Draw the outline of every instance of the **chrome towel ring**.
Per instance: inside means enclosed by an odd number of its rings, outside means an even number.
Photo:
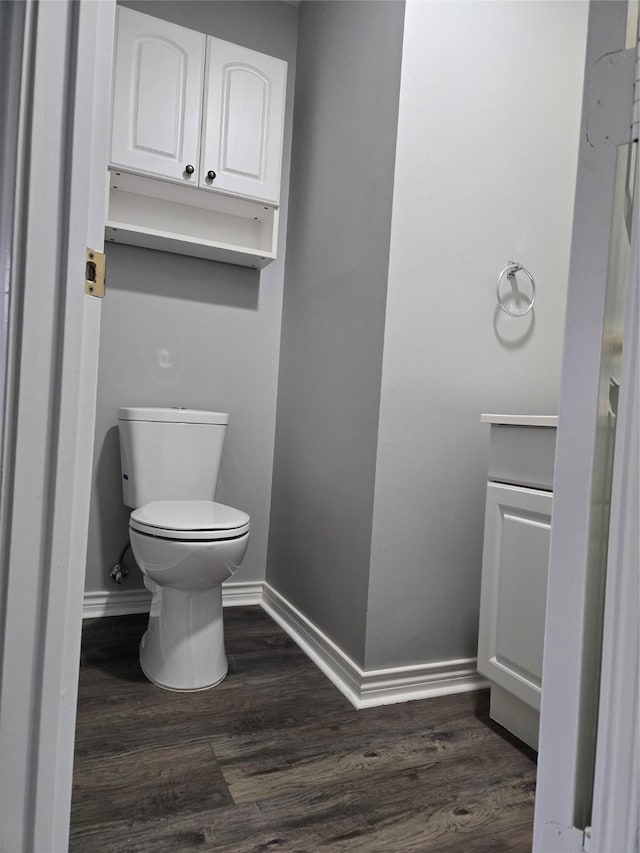
[[[517,262],[509,261],[508,265],[502,270],[498,276],[496,290],[498,302],[502,310],[507,314],[513,317],[520,317],[524,316],[532,310],[536,299],[536,290],[534,278],[527,268]],[[528,278],[531,284],[531,295],[529,303],[523,311],[517,312],[512,311],[504,304],[500,290],[503,279],[505,275],[512,285],[515,283],[516,273],[522,271]]]

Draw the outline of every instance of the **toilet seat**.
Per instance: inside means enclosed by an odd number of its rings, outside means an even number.
[[[129,525],[132,530],[152,536],[166,539],[186,541],[210,541],[234,539],[244,535],[249,532],[250,518],[248,514],[240,510],[212,501],[155,501],[138,508],[131,513]]]

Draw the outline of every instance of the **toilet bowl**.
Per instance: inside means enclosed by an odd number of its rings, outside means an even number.
[[[223,680],[227,672],[222,613],[222,585],[240,566],[248,545],[250,520],[246,512],[213,501],[228,415],[221,413],[182,409],[122,408],[119,414],[124,503],[134,508],[128,521],[132,551],[152,597],[148,626],[140,644],[140,665],[146,677],[160,688],[177,691],[205,690]]]
[[[147,678],[158,686],[177,691],[203,690],[218,684],[227,674],[227,661],[224,646],[222,612],[222,583],[237,570],[245,554],[249,538],[249,516],[243,512],[218,503],[203,501],[160,501],[148,504],[131,514],[129,528],[132,550],[152,595],[149,624],[140,646],[140,664]]]

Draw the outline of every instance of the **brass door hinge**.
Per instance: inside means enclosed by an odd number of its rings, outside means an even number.
[[[95,297],[103,298],[105,294],[105,254],[97,251],[91,248],[87,248],[86,255],[85,280],[85,294]]]

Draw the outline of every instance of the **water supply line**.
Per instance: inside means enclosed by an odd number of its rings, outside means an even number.
[[[127,540],[119,555],[118,559],[111,568],[109,574],[110,578],[117,584],[121,584],[126,578],[129,572],[129,570],[124,563],[124,558],[127,552],[130,548],[130,540]]]

